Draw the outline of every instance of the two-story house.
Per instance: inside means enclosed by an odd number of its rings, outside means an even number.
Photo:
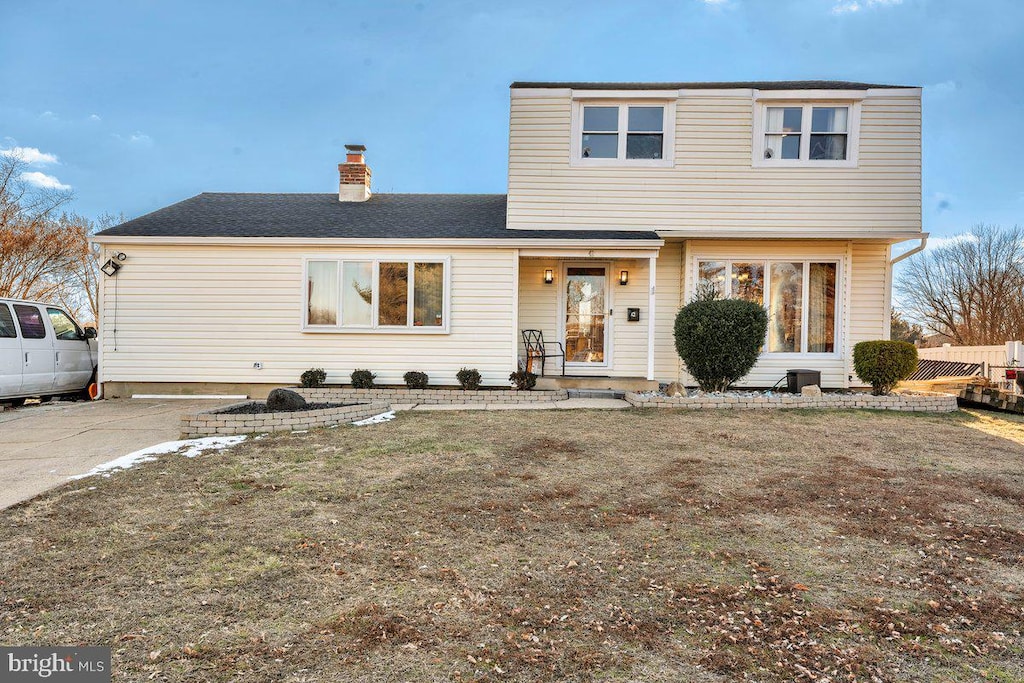
[[[293,384],[304,369],[323,366],[331,383],[345,383],[354,368],[376,371],[379,383],[398,384],[407,370],[428,372],[432,384],[452,384],[460,367],[477,367],[488,385],[502,385],[524,358],[523,330],[541,330],[546,341],[562,343],[566,357],[547,360],[546,375],[569,376],[620,387],[647,386],[656,381],[688,380],[674,349],[673,324],[677,310],[703,288],[756,301],[768,308],[770,324],[761,359],[743,385],[772,386],[791,368],[820,369],[824,388],[858,386],[850,353],[855,342],[888,337],[893,243],[925,239],[921,223],[921,89],[840,81],[718,83],[513,83],[511,97],[507,195],[373,194],[363,146],[350,145],[336,194],[202,194],[104,231],[95,238],[110,264],[102,284],[101,379],[107,396],[171,392],[263,394],[274,386]]]

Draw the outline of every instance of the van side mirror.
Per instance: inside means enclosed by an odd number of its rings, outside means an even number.
[[[96,328],[90,327],[85,327],[84,330],[84,339],[93,339],[97,338],[97,332]]]

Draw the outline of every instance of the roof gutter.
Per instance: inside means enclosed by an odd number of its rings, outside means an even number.
[[[565,238],[551,239],[539,238],[527,239],[435,238],[431,239],[315,238],[257,237],[122,236],[102,234],[91,237],[89,241],[96,244],[141,245],[242,246],[351,247],[524,247],[571,248],[587,247],[592,249],[623,248],[649,249],[664,246],[664,239],[577,239]]]
[[[928,233],[923,233],[920,238],[920,244],[916,247],[890,260],[890,265],[894,265],[913,255],[922,251],[926,248],[929,235]]]

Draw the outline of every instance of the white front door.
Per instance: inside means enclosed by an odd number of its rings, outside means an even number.
[[[610,363],[609,333],[610,307],[608,265],[582,264],[567,264],[564,269],[563,312],[563,334],[567,368],[607,367]]]

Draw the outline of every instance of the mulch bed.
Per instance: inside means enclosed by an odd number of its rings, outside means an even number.
[[[233,407],[218,411],[219,414],[259,414],[279,412],[302,412],[332,408],[338,408],[355,404],[341,403],[308,403],[304,409],[297,411],[270,410],[265,403],[259,402],[253,402],[251,403],[238,405]]]

